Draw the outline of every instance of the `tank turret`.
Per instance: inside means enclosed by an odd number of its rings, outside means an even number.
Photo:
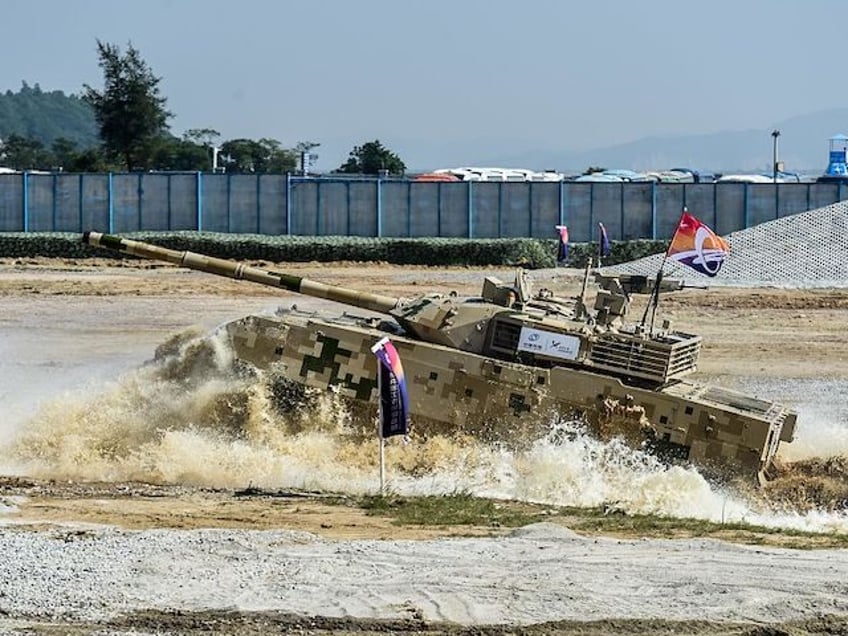
[[[668,331],[648,334],[640,328],[628,329],[623,325],[632,293],[651,293],[654,282],[642,276],[594,273],[600,286],[593,309],[588,309],[583,298],[576,312],[573,298],[558,298],[546,288],[534,296],[525,271],[517,270],[513,283],[508,285],[494,277],[486,277],[480,297],[463,297],[452,294],[429,293],[412,299],[402,299],[330,285],[280,272],[270,271],[227,260],[187,251],[177,251],[137,241],[89,231],[82,236],[85,243],[213,274],[257,283],[390,315],[405,333],[422,341],[504,360],[545,367],[561,364],[596,369],[628,379],[660,385],[696,370],[701,341],[698,336]],[[667,289],[680,288],[676,281],[663,281]]]
[[[231,278],[240,279],[353,306],[383,316],[321,315],[290,309],[273,316],[248,316],[226,326],[237,358],[304,386],[334,390],[356,402],[374,403],[377,369],[369,348],[389,332],[403,360],[410,390],[410,414],[420,430],[455,430],[485,437],[500,434],[516,437],[518,426],[545,427],[554,415],[582,416],[600,436],[623,435],[635,444],[665,456],[691,462],[717,474],[740,472],[763,477],[775,457],[780,442],[792,441],[796,414],[782,405],[733,391],[698,384],[685,378],[696,371],[701,347],[701,336],[673,330],[667,320],[660,327],[627,321],[632,295],[674,291],[683,287],[678,280],[653,280],[643,276],[586,270],[581,294],[565,298],[546,288],[533,293],[527,273],[518,269],[511,284],[486,276],[479,296],[431,293],[407,299],[354,290],[187,251],[179,251],[106,234],[86,232],[83,243]],[[590,277],[597,288],[593,300],[589,294]]]

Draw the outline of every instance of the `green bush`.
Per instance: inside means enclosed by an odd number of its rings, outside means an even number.
[[[558,241],[554,239],[527,239],[397,238],[281,236],[180,231],[176,232],[133,232],[120,235],[125,238],[148,242],[171,249],[192,251],[215,257],[237,260],[262,260],[276,262],[333,262],[346,261],[437,266],[519,266],[531,269],[554,267]],[[23,258],[47,257],[72,259],[93,257],[132,258],[120,253],[83,244],[79,233],[0,233],[0,257]],[[603,265],[612,265],[665,251],[667,242],[639,240],[613,243],[610,255],[604,259]],[[589,258],[596,258],[597,245],[593,243],[571,244],[567,266],[583,267]]]

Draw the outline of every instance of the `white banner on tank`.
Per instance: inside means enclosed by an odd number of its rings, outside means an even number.
[[[577,358],[580,346],[580,341],[578,337],[541,330],[524,326],[520,331],[518,350],[564,359],[573,360]]]

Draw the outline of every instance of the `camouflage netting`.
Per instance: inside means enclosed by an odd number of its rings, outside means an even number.
[[[754,287],[773,286],[800,288],[848,288],[848,202],[843,202],[782,218],[732,233],[725,237],[730,246],[730,253],[717,276],[713,279],[671,260],[666,261],[663,271],[666,278],[682,279],[685,283],[695,285]],[[621,272],[639,274],[655,277],[663,258],[661,253],[608,268]]]

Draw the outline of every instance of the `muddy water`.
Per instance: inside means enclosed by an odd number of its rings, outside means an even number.
[[[258,388],[216,371],[226,367],[226,353],[212,341],[203,341],[208,349],[183,349],[180,364],[199,351],[208,358],[208,370],[188,383],[156,365],[144,365],[167,337],[194,324],[206,332],[227,319],[274,308],[268,297],[229,299],[219,297],[159,298],[35,297],[4,299],[0,369],[3,413],[0,419],[0,471],[50,478],[89,480],[138,480],[228,487],[259,486],[309,488],[357,493],[377,490],[376,445],[345,437],[343,414],[330,401],[309,415],[312,426],[305,430],[280,421]],[[843,511],[768,507],[759,499],[713,488],[695,470],[660,466],[655,460],[615,442],[604,445],[582,434],[577,424],[552,423],[553,434],[519,454],[466,439],[433,439],[424,444],[402,444],[395,437],[387,450],[390,489],[403,494],[465,491],[480,495],[588,507],[611,503],[627,511],[730,521],[739,520],[780,527],[848,532],[848,519]],[[848,420],[844,406],[824,397],[847,394],[844,379],[765,379],[728,375],[712,378],[716,383],[791,403],[800,412],[799,442],[791,447],[797,458],[825,456],[848,451]]]
[[[269,307],[268,298],[241,298],[237,300],[218,297],[159,298],[54,296],[3,297],[0,315],[0,404],[4,405],[0,419],[0,433],[8,434],[36,411],[40,404],[68,390],[91,386],[134,368],[151,358],[156,346],[169,335],[193,325],[209,329],[228,319],[237,317],[250,310],[261,311]]]

